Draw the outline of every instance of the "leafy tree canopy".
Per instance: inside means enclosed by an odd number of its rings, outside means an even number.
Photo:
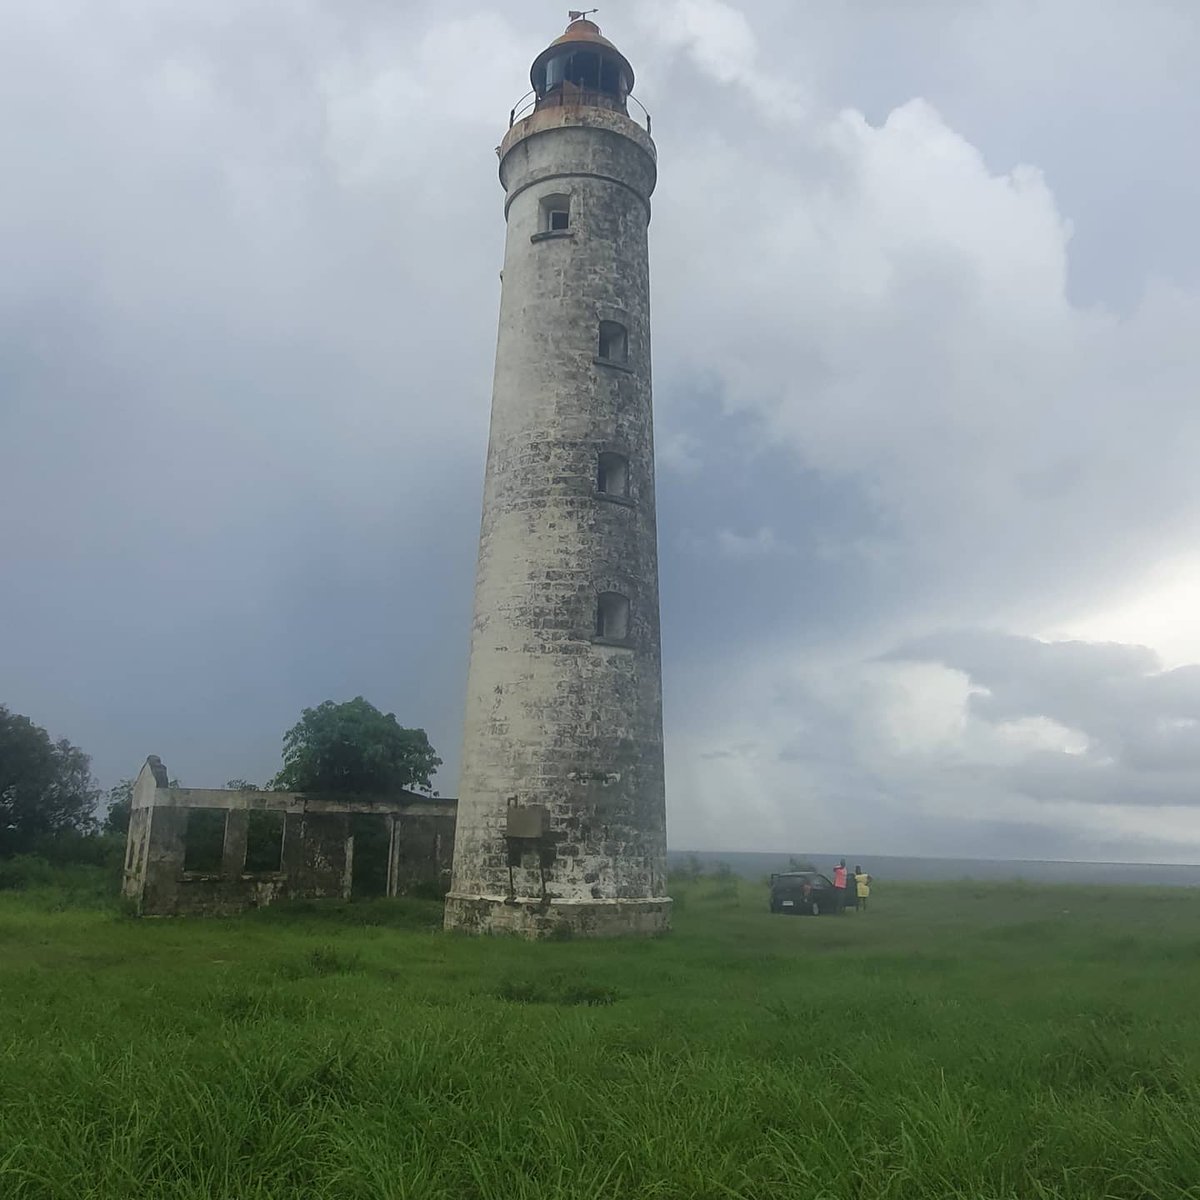
[[[351,793],[388,793],[407,788],[431,791],[431,779],[442,761],[435,753],[424,730],[401,727],[393,714],[384,714],[361,696],[340,705],[328,700],[318,707],[305,709],[299,722],[284,735],[283,768],[270,784],[276,790]]]
[[[0,858],[31,851],[41,839],[69,832],[87,833],[95,829],[94,813],[100,793],[91,775],[89,756],[64,739],[52,740],[46,731],[23,716],[0,705]]]
[[[124,837],[128,831],[135,780],[128,778],[120,781],[107,792],[107,807],[102,823],[102,831],[106,834],[112,834]],[[180,787],[180,782],[176,777],[169,780],[169,787]]]
[[[107,800],[108,806],[103,820],[102,827],[104,833],[122,835],[127,834],[131,810],[134,784],[134,779],[124,779],[108,791]]]

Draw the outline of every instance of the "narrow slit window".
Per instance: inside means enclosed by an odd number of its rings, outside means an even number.
[[[622,455],[610,452],[601,452],[598,457],[597,476],[597,491],[602,494],[627,498],[629,494],[629,483],[628,460]]]
[[[629,601],[627,597],[615,592],[600,593],[597,601],[595,631],[597,637],[607,640],[625,640],[629,633]]]
[[[539,232],[564,232],[570,229],[570,196],[566,194],[553,194],[541,198],[539,205]]]
[[[601,321],[599,326],[598,355],[601,359],[624,365],[628,359],[628,337],[626,327],[618,322],[610,321]]]

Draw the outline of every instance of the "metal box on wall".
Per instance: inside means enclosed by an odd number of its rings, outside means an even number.
[[[539,805],[511,806],[507,811],[506,837],[515,838],[541,839],[549,829],[549,813],[545,806]]]

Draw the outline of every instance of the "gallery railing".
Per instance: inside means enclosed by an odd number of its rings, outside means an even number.
[[[535,92],[531,91],[521,98],[510,112],[510,127],[536,110],[550,107],[589,106],[604,108],[624,113],[644,128],[647,133],[651,133],[651,116],[639,100],[630,93],[622,98],[607,92],[566,85],[554,88],[539,99]],[[637,106],[637,111],[630,111],[626,102],[631,102]]]

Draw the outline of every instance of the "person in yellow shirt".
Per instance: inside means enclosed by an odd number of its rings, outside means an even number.
[[[867,901],[870,895],[870,885],[872,877],[868,874],[864,873],[861,866],[856,865],[854,876],[858,906],[860,910],[865,911],[867,907]]]

